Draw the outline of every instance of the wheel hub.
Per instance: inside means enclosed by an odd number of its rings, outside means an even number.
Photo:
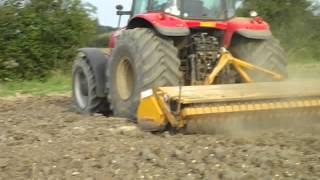
[[[125,100],[129,99],[132,95],[133,94],[134,80],[134,75],[132,66],[130,62],[129,63],[129,58],[126,57],[122,59],[118,65],[116,71],[116,78],[117,90],[119,95],[121,99]]]

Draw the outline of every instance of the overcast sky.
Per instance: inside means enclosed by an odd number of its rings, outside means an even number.
[[[94,5],[98,8],[97,13],[97,14],[100,24],[105,25],[116,27],[117,25],[118,20],[118,16],[116,15],[116,11],[115,7],[117,4],[121,4],[124,6],[124,10],[130,10],[132,0],[82,0],[85,2],[89,2]],[[126,23],[124,19],[121,24],[125,24]]]

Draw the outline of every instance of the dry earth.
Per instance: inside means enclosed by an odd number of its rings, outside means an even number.
[[[167,133],[159,134],[153,134],[142,132],[132,124],[123,119],[109,118],[97,115],[93,116],[83,116],[73,112],[70,97],[53,96],[55,97],[35,97],[0,100],[0,180],[31,179],[46,179],[50,180],[71,179],[91,180],[114,179],[208,179],[242,179],[246,180],[253,179],[320,179],[320,125],[312,125],[310,132],[302,132],[294,130],[278,130],[247,136],[207,135],[171,135]]]

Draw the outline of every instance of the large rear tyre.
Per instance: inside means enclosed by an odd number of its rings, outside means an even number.
[[[97,96],[96,89],[96,81],[92,70],[86,58],[83,53],[79,53],[78,57],[75,61],[72,68],[72,89],[73,101],[77,112],[82,113],[89,114],[96,113],[109,114],[109,107],[106,98],[101,98]]]
[[[233,42],[232,46],[230,50],[233,55],[238,58],[246,61],[260,67],[273,71],[282,75],[287,79],[288,74],[287,69],[287,60],[285,56],[285,53],[278,40],[273,38],[266,40],[262,40],[250,39],[238,36]],[[259,74],[252,72],[247,73],[256,81],[260,82],[267,81],[271,81],[270,76]]]
[[[180,73],[179,69],[180,65],[180,61],[177,55],[179,53],[172,43],[157,36],[151,29],[138,28],[123,31],[119,38],[117,40],[116,46],[112,53],[112,56],[107,67],[107,81],[108,98],[111,105],[111,108],[115,116],[124,117],[134,121],[136,117],[136,113],[140,98],[140,93],[145,90],[155,87],[166,86],[175,86],[179,85]]]

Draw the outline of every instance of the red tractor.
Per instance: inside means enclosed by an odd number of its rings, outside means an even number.
[[[219,63],[222,49],[229,52],[235,57],[252,64],[279,74],[286,78],[287,73],[285,54],[278,40],[274,38],[267,23],[254,12],[250,12],[250,17],[235,17],[236,10],[242,5],[242,0],[133,0],[132,11],[122,11],[122,5],[117,6],[117,15],[131,15],[127,26],[113,33],[107,50],[92,48],[81,49],[78,58],[73,65],[73,95],[76,106],[80,112],[93,113],[97,112],[106,113],[112,113],[116,116],[125,117],[135,120],[142,92],[150,88],[169,86],[201,86]],[[225,65],[211,84],[230,84],[245,82],[232,65]],[[270,81],[268,76],[255,74],[248,72],[254,81]]]

